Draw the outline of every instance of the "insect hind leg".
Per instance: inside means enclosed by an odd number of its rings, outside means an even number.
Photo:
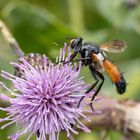
[[[97,73],[99,77],[102,81],[94,94],[91,100],[92,102],[98,94],[103,84],[105,79],[104,78],[103,74],[99,72],[97,72]]]
[[[97,71],[97,74],[98,76],[102,81],[99,85],[95,93],[93,94],[90,105],[91,109],[94,111],[92,104],[92,102],[98,94],[103,84],[105,79],[104,78],[103,74]]]
[[[96,86],[98,82],[98,80],[84,93],[87,94],[93,89],[94,89],[95,85]],[[80,105],[80,104],[85,97],[86,96],[82,96],[78,104],[78,108]]]
[[[98,84],[99,80],[97,73],[96,75],[96,70],[94,69],[92,65],[90,65],[89,68],[92,74],[92,75],[96,81],[85,93],[86,94],[87,94],[94,89],[97,84]],[[85,97],[84,95],[83,98],[82,96],[78,104],[78,108],[80,105],[80,104]],[[93,111],[93,108],[92,109]]]

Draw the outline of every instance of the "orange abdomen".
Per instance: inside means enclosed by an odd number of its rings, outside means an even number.
[[[108,60],[104,60],[103,63],[103,65],[105,70],[112,80],[113,84],[114,83],[118,82],[121,78],[121,73],[120,72],[114,64]]]

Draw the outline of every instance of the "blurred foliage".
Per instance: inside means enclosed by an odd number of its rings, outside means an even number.
[[[128,86],[127,93],[121,96],[117,95],[115,88],[111,83],[109,78],[105,78],[107,79],[102,89],[102,93],[111,96],[118,98],[134,98],[140,101],[140,93],[139,95],[140,87],[139,85],[140,81],[139,74],[140,76],[140,46],[139,48],[140,40],[140,1],[138,0],[95,0],[54,0],[56,1],[49,0],[45,1],[41,0],[0,0],[0,18],[4,21],[11,31],[19,43],[21,47],[25,53],[35,52],[45,54],[54,60],[58,54],[60,46],[61,48],[64,42],[69,42],[68,37],[82,36],[86,41],[96,42],[99,44],[106,42],[113,39],[117,39],[126,40],[128,45],[128,49],[124,53],[120,54],[107,54],[111,60],[115,61],[115,65],[116,63],[120,69],[126,71],[124,75],[128,82]],[[11,61],[17,60],[15,56],[8,45],[0,33],[0,69],[3,69],[12,72],[12,68],[9,64],[10,60]],[[98,131],[90,134],[79,133],[81,134],[77,136],[76,135],[76,139],[81,140],[84,138],[89,140],[97,139],[95,140],[101,139],[102,132]],[[90,83],[94,82],[87,68],[83,68],[82,73],[85,77],[85,80]],[[118,134],[118,132],[110,132],[106,140],[114,140],[121,139],[121,134]],[[0,131],[0,139],[6,140],[7,135],[11,133],[13,127],[8,127],[7,131]],[[0,112],[2,118],[3,114],[4,113]]]

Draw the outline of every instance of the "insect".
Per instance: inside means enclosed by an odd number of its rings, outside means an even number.
[[[86,92],[87,95],[90,92],[98,85],[97,89],[96,90],[94,94],[92,96],[90,105],[93,111],[92,102],[98,94],[103,84],[105,79],[103,74],[101,74],[105,71],[111,79],[114,84],[115,84],[118,94],[123,94],[126,90],[127,83],[126,82],[123,76],[123,75],[117,67],[117,66],[107,59],[105,52],[118,53],[120,53],[124,51],[127,47],[127,45],[125,41],[115,40],[105,43],[101,45],[100,46],[94,43],[83,42],[83,39],[80,37],[71,40],[70,46],[73,50],[75,52],[71,55],[70,60],[72,62],[77,55],[78,54],[80,54],[80,60],[82,61],[82,65],[88,66],[90,71],[91,71],[92,75],[96,81]],[[83,96],[79,102],[78,107],[79,107],[82,100],[83,100],[84,96]],[[99,81],[101,78],[101,82],[98,86]]]

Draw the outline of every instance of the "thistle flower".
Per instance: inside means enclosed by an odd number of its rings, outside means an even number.
[[[87,132],[91,131],[79,120],[80,116],[89,121],[83,113],[85,108],[82,105],[79,109],[77,106],[80,99],[84,94],[88,86],[79,76],[81,65],[79,62],[78,66],[79,68],[77,72],[77,66],[75,62],[74,66],[72,63],[63,64],[59,64],[55,65],[44,55],[39,55],[31,54],[24,57],[20,58],[18,63],[11,63],[16,70],[15,74],[13,75],[7,72],[3,71],[2,72],[1,76],[6,79],[11,81],[14,88],[14,91],[13,91],[6,87],[6,85],[1,82],[0,84],[10,92],[11,96],[5,95],[1,93],[0,98],[10,103],[10,106],[5,108],[1,107],[0,110],[7,112],[7,118],[1,118],[0,122],[9,121],[9,122],[2,126],[2,129],[14,123],[18,126],[18,133],[8,137],[13,140],[17,140],[20,136],[28,132],[31,133],[26,140],[29,140],[33,134],[38,134],[39,140],[46,140],[47,135],[50,140],[54,140],[58,139],[58,136],[61,130],[65,130],[69,139],[73,140],[71,133],[78,134],[78,132],[71,126],[74,126]],[[70,48],[64,47],[65,48],[60,50],[60,54],[56,61],[56,62],[63,61],[68,61],[70,57],[71,53]]]

